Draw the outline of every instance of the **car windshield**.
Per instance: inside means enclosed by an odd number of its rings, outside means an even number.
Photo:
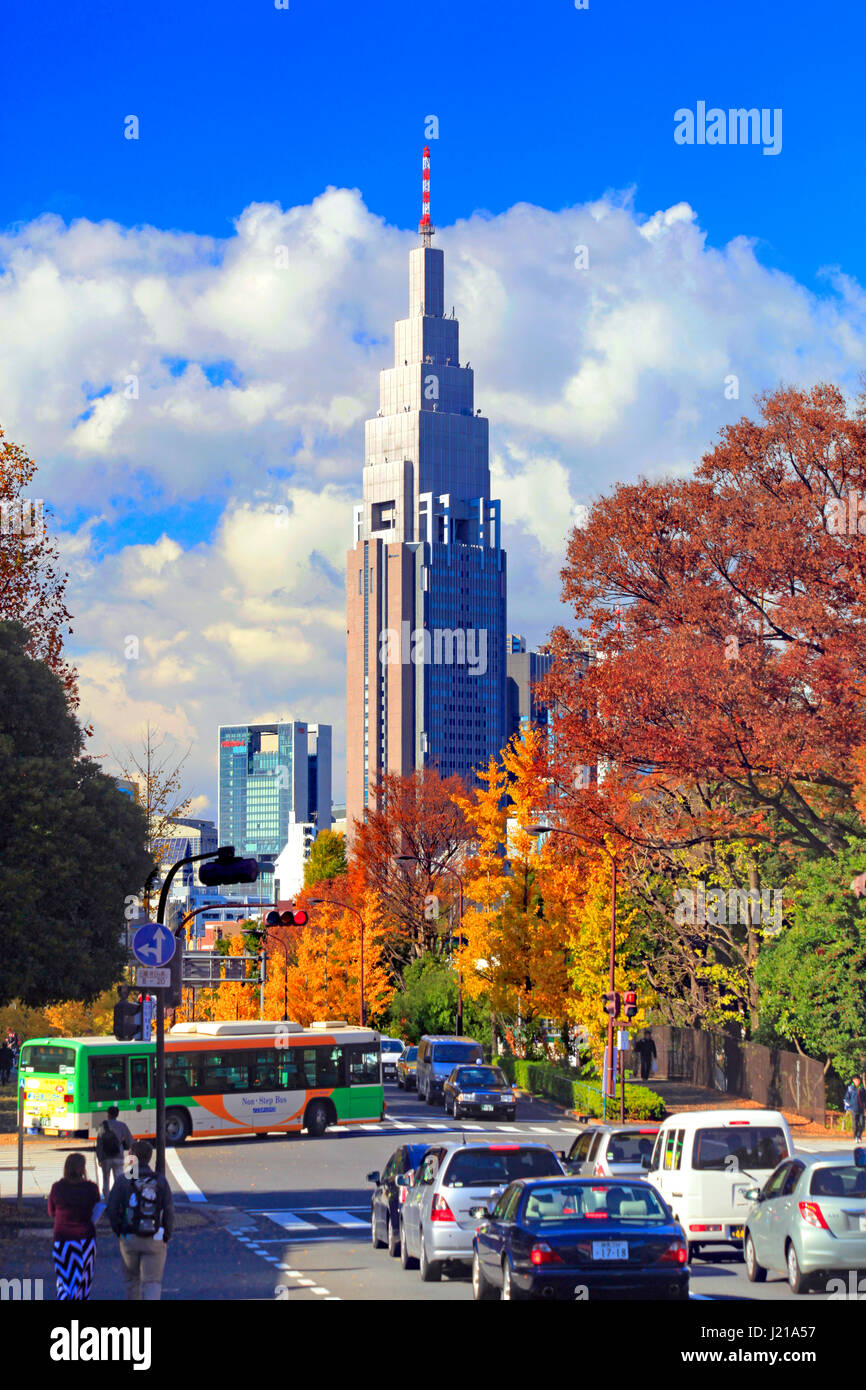
[[[532,1225],[568,1221],[592,1223],[593,1225],[665,1223],[670,1219],[654,1191],[647,1185],[612,1184],[608,1185],[559,1183],[531,1188],[526,1195],[523,1214],[523,1220]]]
[[[406,1061],[415,1061],[417,1058],[418,1050],[417,1046],[413,1046],[406,1049],[403,1058]]]
[[[478,1046],[474,1044],[456,1044],[437,1044],[434,1048],[432,1059],[436,1064],[446,1063],[457,1064],[463,1062],[478,1062],[482,1060]]]
[[[403,1049],[403,1045],[400,1041],[382,1039],[382,1053],[402,1053]]]
[[[649,1157],[652,1152],[656,1131],[644,1134],[636,1132],[612,1132],[607,1138],[605,1156],[608,1162],[640,1164],[644,1156]]]
[[[768,1126],[738,1125],[697,1129],[695,1136],[693,1167],[700,1171],[773,1170],[788,1154],[788,1148],[782,1128]]]
[[[444,1186],[454,1188],[500,1185],[517,1179],[559,1175],[561,1171],[552,1151],[541,1147],[534,1148],[515,1146],[467,1147],[453,1154],[444,1178]]]
[[[462,1067],[457,1070],[455,1080],[461,1086],[489,1087],[500,1088],[505,1087],[507,1083],[504,1074],[499,1068],[491,1067]]]
[[[809,1191],[812,1196],[866,1199],[866,1168],[858,1168],[850,1163],[817,1168],[813,1171]]]

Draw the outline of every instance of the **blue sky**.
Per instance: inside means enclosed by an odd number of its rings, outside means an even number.
[[[434,146],[434,215],[445,224],[483,208],[495,214],[523,200],[554,210],[635,184],[638,206],[649,211],[683,200],[695,207],[713,245],[742,233],[759,238],[762,258],[811,284],[822,265],[835,264],[863,276],[862,128],[853,103],[862,78],[866,7],[848,0],[816,7],[813,0],[729,0],[723,5],[594,0],[581,12],[568,0],[440,0],[428,6],[397,0],[293,0],[284,12],[266,0],[154,0],[126,6],[111,0],[42,0],[35,6],[16,0],[4,18],[4,94],[0,122],[4,175],[0,192],[0,223],[7,224],[45,212],[225,235],[240,209],[255,200],[305,204],[328,184],[359,188],[369,209],[401,227],[418,219],[417,157],[426,114],[440,116],[440,139]],[[759,149],[703,151],[672,142],[674,110],[703,99],[710,105],[783,108],[784,138],[780,156],[764,157]],[[122,139],[122,119],[131,112],[141,119],[140,141]]]
[[[376,412],[378,370],[390,364],[392,323],[406,312],[407,259],[420,213],[420,157],[426,117],[438,117],[440,138],[431,141],[433,214],[446,254],[446,299],[461,319],[461,356],[476,368],[476,403],[490,419],[493,496],[500,496],[509,570],[509,627],[537,645],[560,619],[559,576],[566,533],[598,493],[639,473],[687,472],[723,428],[778,382],[836,381],[853,392],[866,356],[860,95],[865,6],[752,0],[664,5],[625,0],[495,0],[291,1],[287,11],[267,0],[11,1],[3,20],[3,98],[0,104],[0,424],[38,460],[38,482],[70,572],[71,653],[81,669],[82,715],[94,723],[99,749],[122,748],[148,719],[191,750],[189,773],[197,810],[212,814],[217,724],[285,715],[335,725],[335,797],[340,798],[345,676],[344,568],[362,467],[364,421]],[[674,112],[699,104],[782,110],[782,152],[766,156],[758,146],[677,145]],[[140,139],[123,138],[127,116],[138,117]]]

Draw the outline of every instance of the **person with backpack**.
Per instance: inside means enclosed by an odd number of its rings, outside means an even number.
[[[119,1120],[119,1111],[115,1105],[108,1108],[107,1116],[97,1133],[96,1157],[102,1171],[104,1199],[107,1201],[111,1184],[116,1182],[123,1170],[125,1152],[129,1150],[132,1144],[132,1135],[127,1125]]]
[[[862,1137],[866,1112],[866,1099],[859,1075],[855,1075],[846,1091],[844,1099],[844,1110],[851,1113],[854,1136],[854,1142],[859,1143]]]
[[[174,1211],[171,1191],[166,1178],[149,1167],[154,1147],[146,1140],[137,1140],[132,1145],[132,1154],[135,1164],[132,1174],[122,1174],[115,1183],[108,1200],[107,1211],[112,1230],[118,1236],[127,1300],[159,1301],[167,1251],[167,1243],[173,1233]]]

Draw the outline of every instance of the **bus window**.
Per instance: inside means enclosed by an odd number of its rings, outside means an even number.
[[[177,1096],[188,1095],[198,1090],[198,1059],[195,1053],[167,1052],[165,1058],[165,1087],[167,1096]]]
[[[266,1090],[285,1089],[284,1069],[278,1066],[278,1059],[275,1051],[253,1053],[250,1058],[250,1084],[252,1089]]]
[[[130,1095],[132,1099],[148,1097],[148,1057],[131,1057],[129,1062],[130,1068]]]
[[[124,1100],[127,1098],[126,1057],[116,1056],[92,1056],[89,1060],[89,1093],[91,1102]]]
[[[316,1083],[318,1087],[334,1087],[341,1084],[342,1055],[344,1050],[340,1047],[317,1047]]]
[[[349,1085],[377,1085],[381,1083],[380,1070],[380,1054],[378,1048],[367,1046],[363,1044],[355,1044],[348,1047],[349,1059]]]
[[[208,1093],[219,1093],[242,1092],[249,1090],[249,1070],[246,1051],[205,1054],[203,1059],[201,1083],[202,1091]]]

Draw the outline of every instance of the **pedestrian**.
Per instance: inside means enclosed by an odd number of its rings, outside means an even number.
[[[52,1185],[47,1201],[48,1214],[53,1220],[53,1252],[57,1300],[89,1300],[95,1260],[95,1222],[102,1213],[98,1184],[86,1179],[86,1156],[81,1150],[69,1154],[65,1160],[63,1178]]]
[[[0,1085],[8,1085],[10,1080],[13,1062],[13,1051],[5,1040],[0,1048]]]
[[[844,1101],[844,1109],[851,1113],[855,1144],[859,1143],[862,1137],[866,1115],[866,1099],[859,1075],[855,1075],[846,1091]]]
[[[650,1033],[646,1031],[643,1037],[636,1040],[634,1044],[634,1050],[640,1058],[641,1080],[645,1080],[649,1078],[653,1061],[657,1056],[656,1044]]]
[[[132,1155],[137,1164],[133,1175],[123,1174],[114,1184],[108,1202],[108,1215],[113,1231],[118,1236],[127,1300],[159,1301],[167,1251],[167,1243],[173,1233],[174,1214],[171,1190],[164,1176],[155,1173],[149,1167],[154,1147],[146,1140],[137,1140],[132,1145]]]
[[[117,1107],[111,1106],[97,1133],[96,1156],[102,1173],[103,1197],[107,1202],[110,1188],[123,1173],[125,1151],[131,1147],[132,1139],[131,1133],[126,1125],[117,1118],[119,1113]]]

